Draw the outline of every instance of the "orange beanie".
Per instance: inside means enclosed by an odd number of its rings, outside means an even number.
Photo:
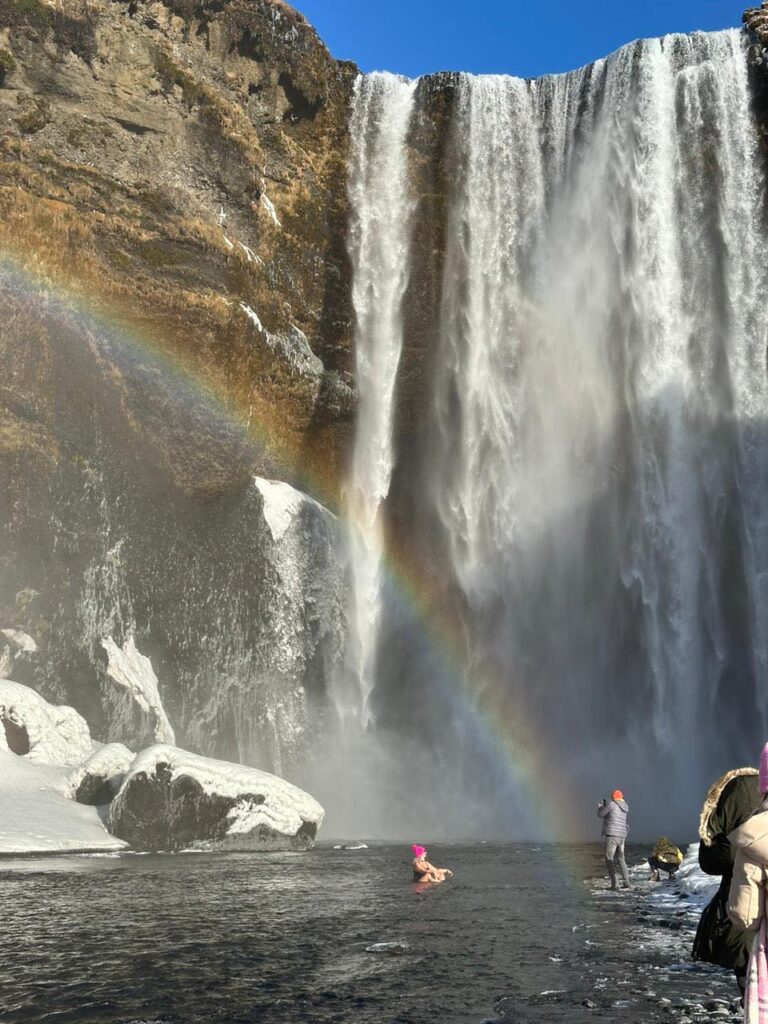
[[[622,790],[617,789],[612,792],[612,800],[621,800],[624,796]]]

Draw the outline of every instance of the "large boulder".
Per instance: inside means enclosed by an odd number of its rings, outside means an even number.
[[[189,848],[265,851],[286,850],[305,850],[311,848],[324,816],[324,810],[316,800],[292,784],[261,770],[199,756],[172,746],[157,744],[137,755],[110,810],[109,828],[114,835],[128,842],[137,851],[171,851]]]
[[[22,756],[26,756],[30,761],[54,765],[74,765],[89,757],[94,748],[87,723],[73,708],[66,706],[53,706],[28,686],[0,678],[0,749]]]
[[[98,806],[109,804],[118,792],[135,757],[134,753],[121,743],[110,743],[99,748],[84,762],[76,767],[67,780],[67,792],[76,802],[89,805]]]

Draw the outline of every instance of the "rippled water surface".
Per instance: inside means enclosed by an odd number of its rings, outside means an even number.
[[[685,1003],[737,994],[729,975],[686,963],[695,911],[682,900],[665,898],[644,883],[632,894],[613,895],[604,890],[598,846],[548,847],[479,844],[433,847],[432,861],[455,868],[455,880],[421,892],[411,881],[406,848],[381,845],[356,852],[321,847],[307,854],[78,857],[0,862],[0,901],[4,911],[0,955],[0,1020],[5,1024],[20,1022],[118,1022],[314,1024],[477,1024],[490,1018],[516,1022],[610,1020],[631,1022],[675,1019]],[[373,944],[396,942],[408,947],[399,953],[366,950]]]

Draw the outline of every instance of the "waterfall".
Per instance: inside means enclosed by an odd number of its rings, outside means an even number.
[[[416,84],[390,74],[376,73],[356,80],[351,126],[352,150],[349,180],[351,215],[349,249],[353,267],[353,302],[356,319],[355,344],[356,373],[359,395],[358,420],[346,497],[351,533],[351,569],[352,587],[349,652],[350,675],[358,687],[362,723],[371,720],[370,696],[374,685],[376,646],[381,610],[381,568],[382,534],[380,507],[388,493],[393,463],[392,441],[394,392],[403,339],[402,302],[408,278],[408,258],[413,202],[408,184],[406,142]]]
[[[366,528],[356,578],[358,655],[366,700],[373,686],[392,719],[427,734],[437,761],[462,767],[445,775],[446,831],[467,831],[467,805],[486,804],[478,819],[514,834],[502,769],[491,755],[462,757],[463,716],[490,686],[503,686],[508,704],[560,769],[562,789],[591,832],[592,798],[632,778],[637,827],[654,830],[689,813],[717,772],[754,760],[765,733],[768,588],[768,394],[762,297],[768,293],[763,154],[752,115],[746,35],[729,31],[639,41],[582,70],[529,82],[505,76],[456,76],[419,84],[448,96],[447,167],[439,260],[442,287],[432,312],[433,350],[423,365],[429,409],[394,455],[411,469],[396,476],[387,503],[403,510],[401,524],[428,523],[415,539],[462,623],[466,700],[449,699],[419,626],[402,630],[402,611],[380,607],[378,512],[392,474],[392,389],[403,330],[399,316],[410,234],[403,197],[405,126],[370,129],[372,99],[385,93],[385,82],[367,79],[357,97],[351,194],[361,408],[351,488]],[[387,629],[405,653],[372,675],[377,633]],[[389,81],[385,95],[402,110],[408,86]],[[425,135],[418,158],[444,159]],[[439,800],[433,783],[425,807]]]

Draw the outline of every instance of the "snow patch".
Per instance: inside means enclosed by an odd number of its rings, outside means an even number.
[[[258,264],[262,264],[263,262],[260,257],[257,256],[251,248],[238,240],[237,244],[241,248],[245,255],[248,262],[255,262]]]
[[[226,235],[222,235],[223,239],[225,243],[230,250],[234,249],[234,244]]]
[[[265,209],[274,225],[279,228],[282,226],[277,216],[274,204],[272,202],[268,197],[266,192],[262,192],[260,198],[260,203],[264,209]]]
[[[122,778],[126,775],[136,755],[124,745],[120,743],[109,743],[99,748],[85,761],[74,769],[67,778],[64,791],[70,798],[75,799],[81,785],[86,778],[101,779],[105,782],[119,779],[122,783]]]
[[[0,749],[0,855],[89,851],[119,851],[128,845],[107,832],[96,808],[76,803],[66,797],[69,768],[31,763],[25,758]]]
[[[175,744],[175,735],[162,704],[158,686],[158,681],[149,658],[144,656],[137,650],[133,636],[129,636],[121,649],[110,636],[102,640],[101,644],[108,656],[107,676],[129,694],[135,704],[148,718],[152,727],[153,739],[158,742]]]
[[[255,476],[254,482],[263,499],[263,513],[274,542],[280,541],[292,523],[305,501],[312,501],[308,497],[285,482],[269,480]]]
[[[699,843],[688,845],[684,859],[675,876],[675,880],[683,891],[692,896],[700,897],[703,902],[707,902],[712,898],[719,887],[720,881],[719,876],[706,875],[699,866],[698,861]]]
[[[19,650],[28,653],[33,653],[38,650],[37,645],[33,638],[21,630],[8,628],[0,630],[0,633],[5,639]]]
[[[0,728],[0,750],[12,754],[8,740],[9,730],[22,730],[29,748],[24,756],[30,761],[58,765],[74,765],[91,755],[93,745],[87,723],[72,707],[51,705],[31,688],[8,680],[0,680],[0,723],[7,722],[6,728]]]
[[[242,310],[251,321],[260,333],[265,333],[265,330],[259,317],[255,311],[247,304],[240,302],[239,305]]]

